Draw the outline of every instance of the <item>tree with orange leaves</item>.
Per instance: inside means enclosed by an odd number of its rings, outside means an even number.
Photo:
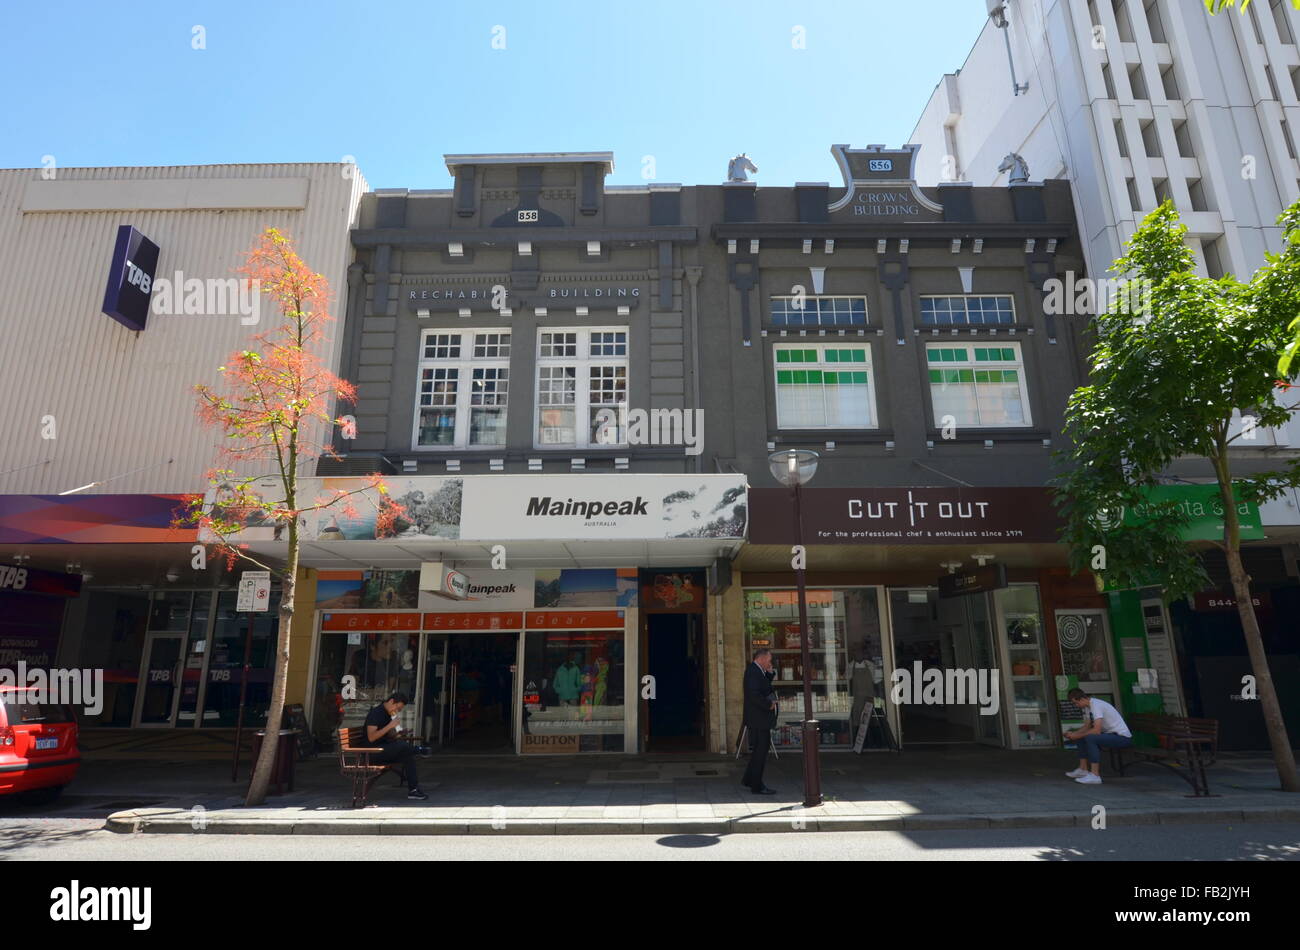
[[[390,534],[402,510],[390,499],[381,475],[371,475],[360,488],[305,499],[298,481],[305,463],[323,454],[338,457],[329,440],[334,425],[344,426],[344,438],[351,423],[331,416],[336,402],[355,402],[355,386],[328,371],[317,352],[325,340],[324,327],[330,321],[328,280],[305,265],[287,235],[272,227],[261,235],[238,273],[273,302],[282,319],[276,328],[253,336],[251,348],[235,353],[221,368],[223,387],[197,386],[200,420],[224,433],[223,459],[247,471],[261,463],[269,465],[274,499],[264,494],[268,473],[238,474],[230,466],[209,472],[213,497],[191,496],[181,520],[200,528],[200,537],[226,559],[227,571],[242,559],[282,577],[274,676],[265,738],[255,765],[245,804],[263,803],[276,754],[278,728],[285,700],[301,530],[309,514],[334,507],[348,517],[356,517],[355,501],[376,494],[376,537]],[[282,568],[260,562],[238,535],[252,523],[275,526],[275,538],[286,536],[287,550]]]

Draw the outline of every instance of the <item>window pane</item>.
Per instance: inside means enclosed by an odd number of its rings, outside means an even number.
[[[575,409],[571,407],[565,408],[552,407],[540,409],[538,443],[542,445],[576,445],[575,416]]]
[[[427,359],[452,359],[459,358],[461,354],[461,339],[460,334],[430,334],[426,336],[423,357]]]
[[[572,357],[577,355],[577,332],[546,332],[539,335],[539,352],[541,357]]]
[[[508,331],[500,333],[477,333],[474,338],[473,357],[477,359],[504,359],[509,357],[511,335]]]
[[[470,416],[470,426],[469,445],[506,445],[506,408],[502,407],[472,408]]]
[[[931,383],[932,400],[935,417],[935,425],[941,428],[944,424],[944,417],[950,415],[954,417],[957,425],[978,425],[978,420],[974,400],[974,384],[964,384],[956,382]]]
[[[420,409],[418,444],[424,446],[453,445],[455,438],[455,410],[454,406],[444,408]]]
[[[826,412],[826,425],[831,426],[858,427],[870,427],[870,415],[869,392],[867,385],[847,384],[843,377],[854,374],[839,374],[839,383],[824,387],[824,393]]]
[[[985,425],[1014,425],[1025,424],[1024,409],[1018,383],[1014,381],[999,383],[977,384],[980,422]]]

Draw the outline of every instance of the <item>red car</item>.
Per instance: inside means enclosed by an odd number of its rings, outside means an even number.
[[[19,687],[0,687],[0,795],[19,795],[25,801],[36,804],[52,802],[75,776],[81,758],[77,743],[78,728],[73,710],[69,706],[37,703],[35,695]]]

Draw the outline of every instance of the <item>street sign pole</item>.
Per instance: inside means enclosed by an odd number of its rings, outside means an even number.
[[[238,590],[236,611],[246,614],[246,630],[241,681],[232,769],[232,783],[237,782],[242,741],[242,731],[245,709],[247,689],[251,670],[251,651],[253,620],[252,613],[265,611],[269,609],[270,571],[246,571],[241,574]]]

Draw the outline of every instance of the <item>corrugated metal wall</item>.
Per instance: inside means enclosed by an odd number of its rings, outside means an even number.
[[[365,183],[355,166],[315,164],[59,169],[56,181],[117,180],[158,181],[160,193],[175,188],[175,179],[228,179],[237,191],[239,179],[308,178],[307,204],[303,210],[161,210],[23,213],[23,196],[41,170],[0,170],[0,466],[0,494],[57,493],[99,480],[94,492],[173,492],[205,489],[204,473],[216,460],[219,437],[196,422],[193,385],[218,382],[217,368],[255,333],[274,327],[275,309],[263,298],[260,325],[243,326],[238,315],[211,316],[150,314],[145,332],[134,333],[100,311],[118,225],[131,224],[161,247],[157,277],[231,278],[262,230],[273,225],[291,234],[305,262],[330,280],[332,296],[328,364],[337,372],[350,250],[349,232]],[[56,438],[42,439],[43,417],[54,416]]]

